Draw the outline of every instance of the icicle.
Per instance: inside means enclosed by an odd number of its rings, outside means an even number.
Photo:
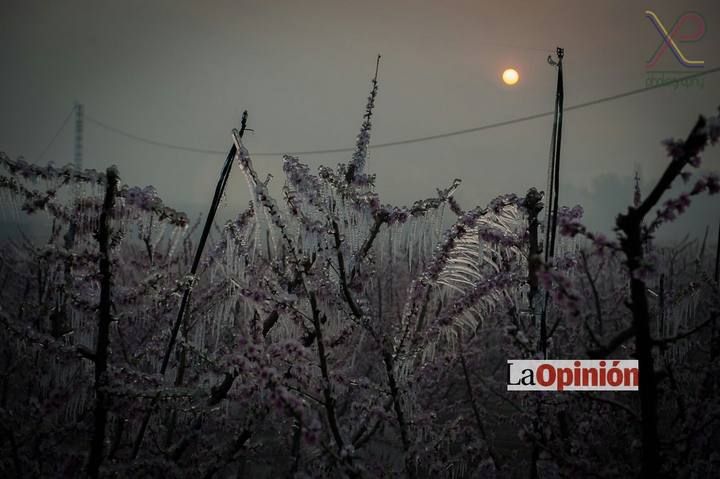
[[[170,246],[167,253],[168,258],[172,258],[176,249],[182,238],[182,229],[178,227],[174,227],[171,234],[171,239]]]
[[[153,250],[156,250],[160,242],[165,236],[168,230],[168,225],[163,223],[159,224],[161,225],[156,224],[155,227],[156,234],[155,235],[155,239],[151,241],[152,246]],[[178,228],[173,228],[176,229]]]

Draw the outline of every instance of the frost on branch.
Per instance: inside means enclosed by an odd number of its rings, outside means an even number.
[[[368,186],[374,184],[374,176],[369,176],[364,173],[365,166],[367,161],[369,142],[370,144],[370,133],[372,126],[371,120],[377,94],[378,90],[378,83],[377,79],[380,56],[378,56],[375,76],[372,81],[372,89],[367,102],[366,110],[360,133],[357,138],[356,144],[356,148],[351,161],[344,173],[345,180],[349,184]]]

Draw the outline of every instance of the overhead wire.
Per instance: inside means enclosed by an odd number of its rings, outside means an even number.
[[[555,115],[553,110],[543,112],[469,128],[401,140],[391,141],[370,145],[368,149],[376,149],[425,142],[493,129]],[[663,82],[624,92],[584,102],[564,108],[564,111],[572,111],[636,95],[682,82],[720,72],[720,67],[717,67]],[[227,151],[184,146],[156,140],[135,134],[111,125],[86,114],[86,120],[99,127],[124,137],[153,146],[182,151],[205,154],[223,154]],[[310,150],[263,152],[254,152],[252,156],[280,156],[285,154],[297,156],[352,152],[355,147],[341,147]]]
[[[65,118],[61,125],[53,136],[51,140],[48,142],[39,155],[35,163],[39,163],[57,139],[66,126],[76,109],[76,106],[73,106],[68,114]]]

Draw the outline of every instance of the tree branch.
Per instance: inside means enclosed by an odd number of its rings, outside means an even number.
[[[587,350],[588,357],[592,359],[598,359],[605,358],[612,353],[619,347],[635,335],[635,330],[632,326],[620,332],[613,338],[609,341],[607,345],[597,349]]]
[[[475,398],[467,366],[463,352],[460,349],[459,353],[459,357],[462,368],[464,379],[469,401],[475,418],[477,427],[481,437],[486,444],[491,459],[496,470],[500,466],[497,456],[494,452],[489,440],[482,422],[482,420]]]
[[[405,458],[405,466],[407,475],[411,479],[415,477],[415,470],[412,459],[410,455],[410,443],[407,425],[400,400],[400,391],[398,387],[394,373],[393,358],[390,349],[390,345],[384,345],[383,358],[384,362],[394,409],[397,420],[399,425]]]
[[[318,355],[323,382],[323,390],[324,404],[329,425],[334,439],[339,449],[344,448],[344,442],[338,424],[335,411],[335,399],[332,393],[326,354],[324,344],[319,311],[317,305],[316,295],[313,291],[310,295],[310,301],[312,312],[315,337],[318,348]]]

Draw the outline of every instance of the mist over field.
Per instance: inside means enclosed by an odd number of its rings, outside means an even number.
[[[565,47],[566,106],[645,87],[649,78],[646,64],[663,41],[643,11],[654,8],[669,28],[684,11],[700,12],[707,26],[701,40],[682,44],[687,57],[704,59],[707,69],[718,65],[720,9],[710,1],[679,5],[671,1],[645,3],[609,2],[591,5],[563,1],[517,2],[511,10],[504,4],[469,2],[346,2],[220,1],[211,6],[189,1],[41,2],[3,1],[0,52],[4,73],[0,78],[0,144],[8,154],[36,161],[76,100],[85,106],[84,166],[99,169],[115,163],[128,184],[154,185],[165,200],[193,214],[203,212],[224,156],[165,149],[127,139],[90,122],[89,118],[151,140],[203,149],[227,151],[231,145],[230,128],[237,127],[243,110],[249,110],[253,132],[247,136],[248,148],[252,153],[302,151],[353,146],[376,53],[383,55],[373,143],[415,138],[503,121],[553,110],[555,75],[545,58],[559,46]],[[580,202],[597,222],[592,226],[607,228],[616,212],[603,198],[632,197],[628,185],[638,169],[644,184],[650,185],[666,163],[661,139],[686,136],[688,125],[701,113],[710,114],[716,109],[720,83],[717,75],[708,75],[700,85],[666,88],[565,113],[561,202],[570,205]],[[423,143],[371,150],[369,162],[378,177],[377,189],[388,202],[405,205],[458,177],[465,181],[457,196],[463,204],[483,203],[500,193],[545,187],[552,120],[552,116],[515,125]],[[72,121],[41,160],[61,165],[73,160]],[[701,235],[709,217],[720,218],[717,201],[692,210],[683,220],[695,234]],[[233,182],[228,190],[229,218],[250,199],[243,186]],[[333,166],[349,159],[350,153],[301,156],[308,164]],[[258,169],[281,178],[282,157],[259,157]],[[499,74],[510,65],[518,69],[522,78],[515,87],[503,86]],[[669,50],[654,67],[658,70],[683,70]],[[618,178],[618,185],[597,189],[607,176]],[[718,154],[712,151],[707,165],[717,165]],[[598,201],[582,201],[586,193]],[[686,23],[687,34],[695,25]]]

